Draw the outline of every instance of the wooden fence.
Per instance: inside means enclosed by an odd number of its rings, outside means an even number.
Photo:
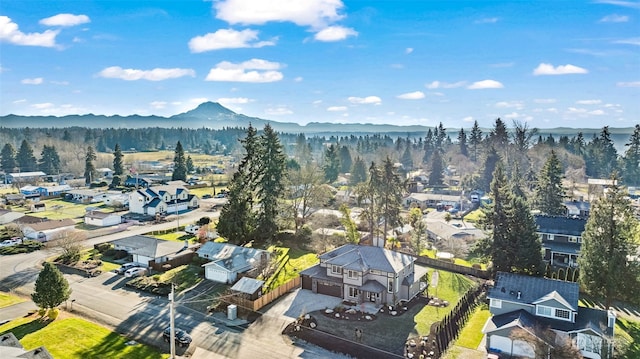
[[[250,300],[234,296],[228,298],[228,301],[239,306],[255,311],[257,311],[268,304],[272,302],[278,298],[288,293],[292,290],[301,286],[301,277],[298,276],[287,282],[275,288],[271,291],[262,295],[262,296],[255,300]]]
[[[489,279],[491,277],[491,273],[489,271],[471,267],[464,266],[449,262],[437,259],[430,258],[425,256],[416,256],[408,253],[404,253],[406,254],[414,256],[417,264],[425,265],[432,268],[439,269],[462,274],[469,275],[479,278],[485,279]]]
[[[188,251],[184,251],[184,254],[178,255],[164,262],[157,263],[153,260],[149,261],[149,267],[158,272],[164,272],[170,269],[172,269],[185,264],[190,264],[195,256],[196,256],[196,252],[191,251],[187,250]]]

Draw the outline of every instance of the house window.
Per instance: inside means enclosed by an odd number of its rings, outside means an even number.
[[[561,309],[556,309],[555,312],[555,316],[558,318],[566,320],[570,320],[570,311]]]
[[[359,276],[359,272],[351,270],[349,270],[348,273],[348,278],[353,279],[357,279]]]
[[[349,296],[352,297],[358,297],[360,293],[360,291],[358,289],[353,287],[349,287]]]
[[[554,240],[554,234],[548,234],[547,236],[547,240],[551,240],[550,241]]]
[[[573,236],[569,236],[568,238],[568,242],[572,243],[576,243],[577,241],[577,237]]]
[[[541,306],[537,306],[536,313],[537,315],[542,316],[551,317],[552,315],[551,307]]]
[[[497,308],[502,308],[502,300],[494,299],[490,299],[490,307]]]
[[[336,265],[332,265],[331,270],[332,273],[335,274],[342,274],[342,269],[341,267]]]
[[[393,278],[388,278],[388,293],[393,293]]]
[[[580,236],[578,237],[577,238],[577,243],[582,243],[582,237]]]

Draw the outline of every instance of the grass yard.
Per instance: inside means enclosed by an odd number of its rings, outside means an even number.
[[[17,296],[2,292],[0,292],[0,308],[3,308],[8,307],[12,305],[20,303],[25,301],[25,300]]]
[[[482,211],[480,208],[469,213],[464,217],[464,221],[470,222],[472,223],[476,223],[479,221],[481,214],[482,216]]]
[[[319,259],[315,253],[300,249],[297,245],[290,248],[278,248],[282,250],[287,250],[288,260],[282,269],[269,285],[270,288],[275,288],[300,275],[299,272],[312,266],[318,263]],[[273,247],[268,249],[271,250],[275,249],[277,247]]]
[[[72,317],[63,319],[58,319],[52,322],[42,321],[36,315],[28,317],[17,319],[4,325],[0,326],[0,332],[5,333],[11,331],[20,341],[27,351],[40,346],[45,346],[52,356],[58,359],[119,358],[144,359],[169,358],[169,354],[163,354],[154,348],[143,344],[127,345],[128,339],[97,324],[77,318]]]
[[[11,210],[18,212],[22,212],[35,217],[46,218],[53,220],[53,219],[80,218],[84,218],[87,207],[94,207],[103,212],[114,212],[113,208],[100,203],[86,204],[65,201],[60,199],[51,199],[40,201],[46,205],[46,211],[38,212],[31,212],[30,208],[13,206]]]
[[[636,322],[623,319],[618,319],[616,323],[615,332],[615,347],[622,352],[619,357],[622,359],[633,359],[640,358],[640,322]]]
[[[83,250],[81,254],[80,261],[89,260],[98,260],[102,261],[102,265],[100,269],[104,272],[109,272],[119,268],[121,264],[114,262],[111,258],[102,256],[102,255],[98,250],[94,249]]]
[[[200,267],[192,265],[183,265],[163,273],[159,275],[159,281],[167,283],[173,282],[178,284],[175,288],[177,292],[180,292],[195,285],[204,280],[204,277],[199,275]]]
[[[184,243],[184,240],[190,240],[188,241],[196,240],[196,237],[194,235],[186,234],[185,232],[179,231],[181,232],[171,232],[164,234],[153,235],[153,237],[155,237],[159,239],[171,241]]]
[[[487,320],[491,315],[486,304],[482,304],[475,309],[464,328],[460,333],[458,340],[453,344],[455,345],[475,350],[481,343],[483,336],[481,331]]]

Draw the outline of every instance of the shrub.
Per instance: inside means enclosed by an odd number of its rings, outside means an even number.
[[[113,245],[109,243],[102,243],[94,245],[94,248],[99,252],[104,254],[105,253],[109,250],[113,248]]]
[[[44,317],[47,311],[45,308],[41,308],[38,310],[38,314],[40,317]]]
[[[54,320],[58,317],[59,313],[59,310],[56,308],[51,308],[50,310],[49,308],[47,315],[50,320]]]
[[[473,263],[472,266],[472,268],[477,269],[482,269],[481,265],[477,263]]]
[[[118,259],[126,258],[128,255],[127,251],[123,250],[116,250],[114,255],[113,258],[117,260]]]

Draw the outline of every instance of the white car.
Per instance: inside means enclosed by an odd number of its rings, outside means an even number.
[[[115,269],[116,273],[121,274],[123,274],[128,270],[132,268],[139,267],[141,266],[137,263],[133,262],[123,264],[120,268]]]
[[[146,268],[139,267],[135,267],[129,269],[124,272],[124,276],[127,277],[131,278],[145,275],[147,271]]]
[[[21,238],[17,237],[13,237],[13,238],[5,240],[1,242],[0,243],[0,247],[7,247],[19,244],[22,242]]]
[[[197,233],[200,228],[200,226],[198,225],[189,225],[185,227],[185,232],[189,234],[194,235]]]

